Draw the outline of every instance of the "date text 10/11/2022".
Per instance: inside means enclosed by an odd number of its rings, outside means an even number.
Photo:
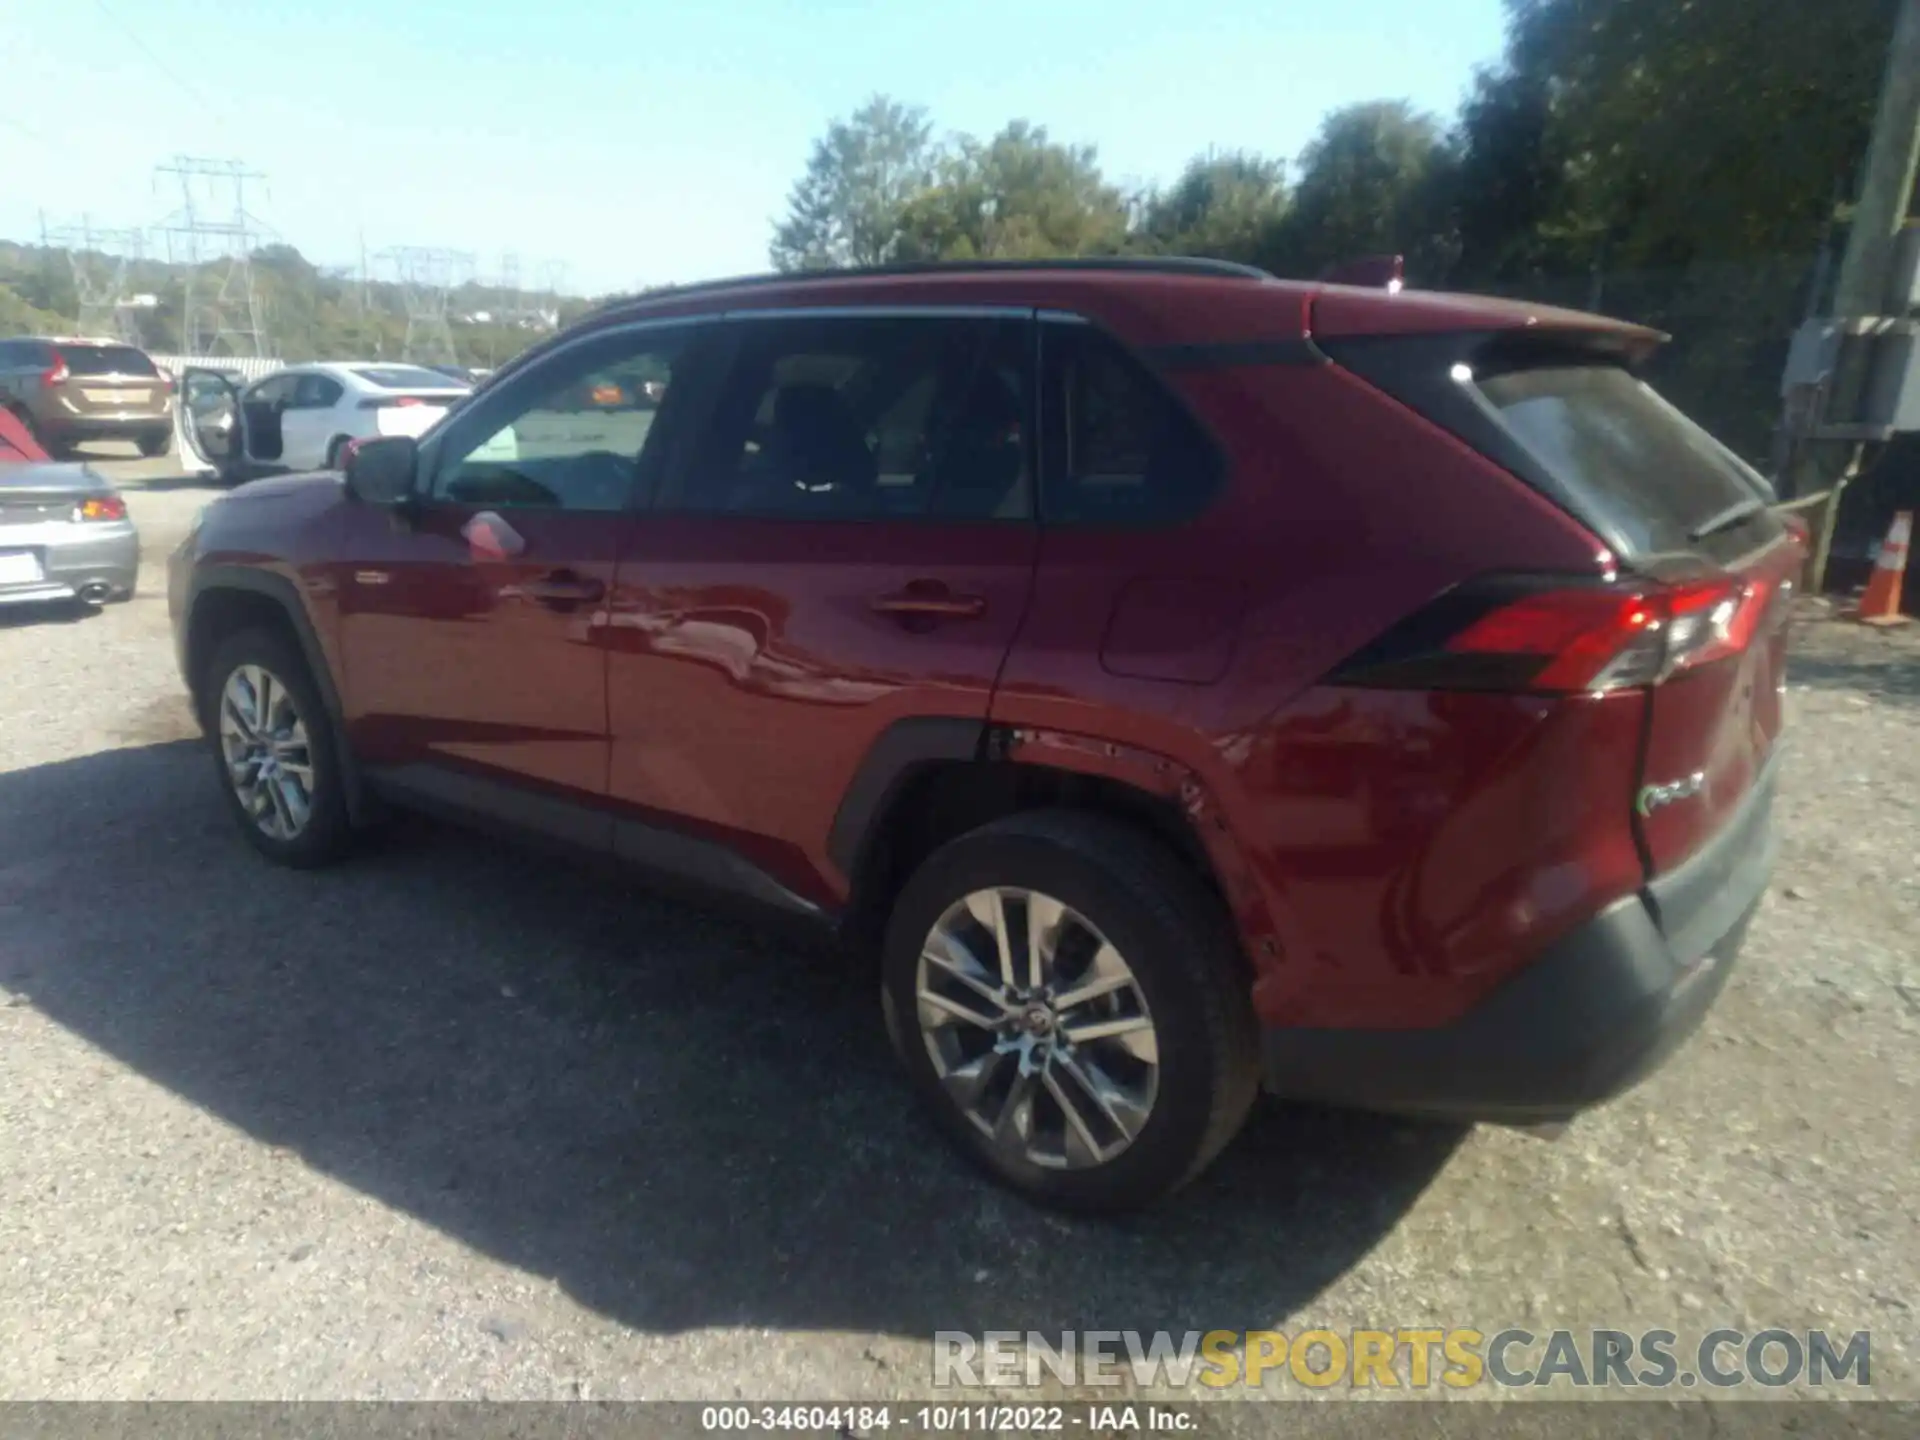
[[[1189,1409],[1143,1404],[1017,1405],[981,1404],[885,1405],[727,1405],[702,1407],[701,1430],[712,1432],[800,1431],[865,1436],[892,1431],[936,1433],[1028,1434],[1082,1431],[1101,1433],[1191,1433],[1198,1422]]]

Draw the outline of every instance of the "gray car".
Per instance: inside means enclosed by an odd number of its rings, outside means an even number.
[[[87,463],[30,462],[0,465],[0,604],[78,600],[94,605],[132,598],[137,584],[140,539],[121,495]]]

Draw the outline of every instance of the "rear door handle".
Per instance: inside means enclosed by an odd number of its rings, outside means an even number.
[[[580,576],[571,571],[560,570],[522,584],[519,588],[521,594],[540,603],[557,608],[598,601],[605,593],[605,585],[599,580]]]
[[[943,587],[920,589],[910,587],[905,590],[875,597],[870,605],[876,613],[913,619],[956,619],[975,618],[985,613],[987,606],[986,600],[979,596],[954,595]]]

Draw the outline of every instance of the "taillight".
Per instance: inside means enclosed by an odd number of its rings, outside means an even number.
[[[89,497],[76,504],[72,517],[75,522],[106,521],[118,521],[127,519],[127,508],[123,499],[117,496]]]
[[[1505,579],[1460,588],[1398,626],[1337,669],[1330,678],[1337,683],[1415,688],[1517,691],[1541,693],[1598,693],[1652,684],[1678,672],[1739,653],[1751,642],[1773,592],[1762,582],[1728,578],[1674,584],[1584,585]]]
[[[41,374],[40,383],[43,388],[52,388],[66,382],[70,377],[70,370],[63,356],[55,352],[53,363]]]

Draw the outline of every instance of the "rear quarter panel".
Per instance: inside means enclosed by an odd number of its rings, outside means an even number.
[[[1161,756],[1190,773],[1257,884],[1273,953],[1251,936],[1262,1014],[1289,1023],[1438,1024],[1517,962],[1518,950],[1578,905],[1538,890],[1534,875],[1554,867],[1553,788],[1586,742],[1606,750],[1592,794],[1605,792],[1617,815],[1582,891],[1633,884],[1640,875],[1626,815],[1637,720],[1621,707],[1562,719],[1537,705],[1443,705],[1428,697],[1319,688],[1336,663],[1438,593],[1479,573],[1516,568],[1598,573],[1605,560],[1591,535],[1546,501],[1431,425],[1330,364],[1239,366],[1179,374],[1175,387],[1232,458],[1229,486],[1205,513],[1171,530],[1045,529],[1033,602],[994,699],[994,723],[1097,738]],[[1170,596],[1204,594],[1187,630],[1201,647],[1231,618],[1230,656],[1218,681],[1198,683],[1117,675],[1099,661],[1102,641],[1119,597],[1146,579]],[[1451,876],[1489,908],[1483,924],[1453,908],[1438,877]],[[1500,837],[1496,854],[1476,838],[1483,829]],[[1585,815],[1585,793],[1563,813]]]

